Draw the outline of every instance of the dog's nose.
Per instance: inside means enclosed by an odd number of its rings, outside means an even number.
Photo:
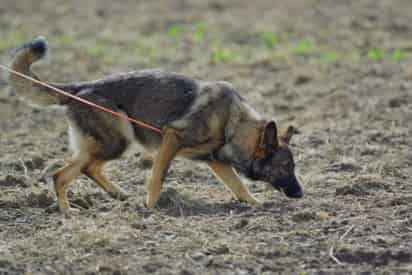
[[[302,198],[304,195],[303,190],[300,184],[297,180],[296,177],[293,176],[292,180],[290,181],[288,185],[284,190],[284,192],[287,197],[294,198],[299,199],[297,198]]]

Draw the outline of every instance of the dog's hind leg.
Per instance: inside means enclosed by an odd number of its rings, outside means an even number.
[[[74,212],[74,209],[71,208],[67,198],[67,189],[70,183],[76,179],[80,175],[82,170],[87,164],[89,160],[87,156],[79,156],[72,160],[64,167],[55,173],[53,177],[54,182],[54,186],[57,198],[59,209],[61,212],[69,216],[71,212]]]
[[[84,170],[83,168],[83,173],[88,177],[93,180],[104,190],[112,197],[117,199],[124,200],[128,197],[125,191],[124,191],[118,186],[109,181],[105,175],[104,175],[102,170],[106,161],[100,160],[92,160]]]
[[[165,177],[171,162],[176,155],[180,147],[176,130],[170,128],[165,130],[160,148],[156,157],[153,165],[151,177],[148,182],[147,188],[146,207],[153,208],[156,204],[160,196],[163,181]]]
[[[225,185],[229,189],[230,189],[236,199],[242,202],[246,202],[255,205],[259,205],[260,203],[250,192],[247,187],[241,180],[235,171],[231,166],[218,161],[214,161],[212,162],[208,162],[209,166],[214,173]]]

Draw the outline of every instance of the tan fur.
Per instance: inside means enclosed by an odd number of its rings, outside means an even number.
[[[229,165],[216,161],[214,162],[209,162],[208,164],[211,169],[214,173],[225,185],[232,193],[235,199],[242,202],[246,202],[254,205],[258,205],[261,203],[251,194],[246,185],[244,185],[238,175],[233,168]]]
[[[153,208],[159,199],[162,186],[164,178],[167,172],[171,162],[177,153],[180,148],[179,143],[179,138],[175,130],[169,129],[164,132],[164,136],[157,156],[153,165],[152,174],[147,186],[147,191],[146,206],[149,208]]]
[[[304,195],[294,173],[293,157],[287,145],[295,132],[294,128],[290,128],[278,137],[276,122],[262,118],[236,91],[231,84],[222,81],[212,82],[199,81],[182,75],[154,70],[146,70],[111,76],[95,81],[53,85],[72,94],[115,111],[143,121],[162,129],[162,135],[113,116],[57,94],[52,90],[14,75],[9,76],[10,82],[19,95],[43,106],[58,104],[65,106],[69,124],[69,137],[73,155],[72,159],[54,175],[54,185],[60,210],[67,214],[72,211],[66,195],[69,185],[83,173],[114,198],[123,199],[127,197],[123,190],[111,182],[103,173],[103,167],[109,161],[119,158],[134,144],[139,143],[144,149],[143,162],[153,162],[151,176],[148,182],[145,203],[147,207],[154,208],[159,198],[163,183],[172,160],[177,156],[203,161],[208,164],[212,171],[227,187],[237,200],[259,205],[259,202],[242,182],[237,173],[238,172],[253,180],[263,180],[284,191],[287,196],[298,198]],[[43,57],[47,49],[47,44],[44,38],[38,38],[24,45],[14,58],[12,68],[17,71],[37,78],[31,70],[32,63]],[[157,153],[153,159],[153,154],[157,149]]]
[[[86,175],[97,183],[99,186],[113,197],[115,198],[122,199],[122,200],[127,198],[126,192],[116,185],[110,182],[107,178],[103,173],[102,171],[103,167],[106,162],[99,160],[95,160],[90,162],[83,172]]]
[[[22,99],[26,100],[29,104],[41,107],[58,104],[60,97],[56,96],[50,96],[51,91],[49,89],[32,82],[17,75],[11,74],[9,77],[10,84],[11,82],[14,87],[15,91]],[[30,66],[33,62],[37,60],[35,56],[29,51],[23,51],[18,54],[10,66],[12,69],[19,72],[34,78],[37,79],[39,78],[34,74],[30,68]]]

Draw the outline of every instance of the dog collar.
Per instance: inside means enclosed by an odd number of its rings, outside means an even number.
[[[266,122],[262,122],[262,125],[260,131],[260,135],[258,140],[254,151],[252,156],[253,160],[259,160],[264,158],[265,156],[264,136],[264,128],[266,124]]]

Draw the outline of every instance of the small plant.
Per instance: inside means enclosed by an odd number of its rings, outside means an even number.
[[[394,49],[391,55],[391,58],[393,62],[399,63],[408,57],[408,53],[402,50],[397,48],[398,49]]]
[[[338,54],[335,52],[333,51],[323,52],[320,58],[322,62],[328,64],[332,64],[336,63],[338,58]]]
[[[195,26],[195,30],[193,36],[194,42],[195,40],[198,44],[199,43],[205,40],[206,35],[207,31],[207,27],[206,23],[202,22],[198,22]]]
[[[314,48],[314,47],[313,43],[307,40],[301,40],[299,41],[298,41],[294,49],[294,53],[298,55],[304,56],[309,54],[309,53],[313,52]]]
[[[70,35],[69,35],[63,34],[65,35],[61,35],[57,37],[57,41],[56,42],[63,46],[72,45],[74,44],[76,40],[74,36]]]
[[[278,44],[279,43],[279,39],[277,35],[271,32],[259,32],[258,35],[259,40],[268,48],[271,49],[275,48]]]
[[[235,61],[238,57],[238,54],[235,52],[229,49],[220,47],[218,47],[213,51],[211,59],[213,63],[226,63]]]
[[[184,26],[180,24],[175,24],[171,26],[170,26],[167,32],[167,34],[170,38],[175,39],[179,39],[184,31]]]
[[[385,53],[384,49],[380,48],[369,48],[367,52],[367,57],[375,61],[380,61],[384,58],[385,54]]]
[[[86,48],[87,53],[93,57],[97,58],[101,58],[105,57],[106,54],[110,52],[110,49],[105,45],[98,42],[97,42],[93,45],[88,45]]]

